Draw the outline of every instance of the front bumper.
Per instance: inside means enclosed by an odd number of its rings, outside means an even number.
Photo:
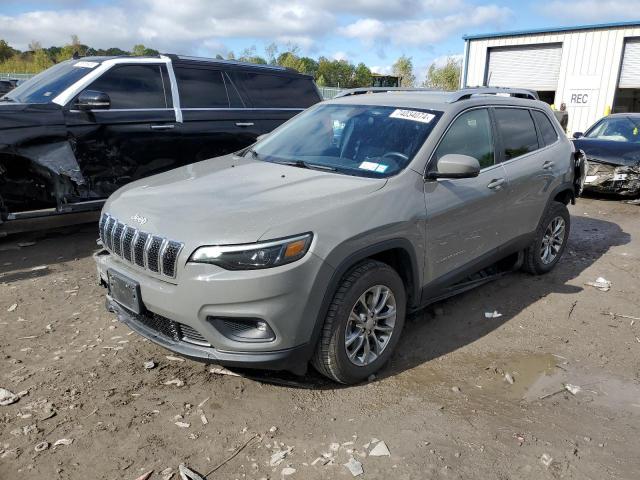
[[[120,258],[102,250],[94,256],[102,284],[106,284],[108,270],[113,270],[138,283],[144,308],[142,314],[136,314],[118,303],[108,294],[106,302],[107,308],[118,316],[119,320],[144,337],[168,349],[193,359],[229,366],[304,372],[315,347],[313,338],[318,315],[333,269],[316,256],[310,253],[298,262],[271,269],[247,271],[228,271],[212,265],[190,264],[182,265],[178,283],[174,284],[151,276]],[[210,322],[211,317],[232,319],[237,318],[256,318],[266,321],[276,336],[272,341],[241,341],[227,337]]]
[[[589,159],[589,166],[585,180],[584,189],[590,191],[628,196],[634,196],[640,194],[640,166],[622,166],[597,162]]]

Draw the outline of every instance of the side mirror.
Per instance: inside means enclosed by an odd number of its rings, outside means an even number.
[[[477,159],[470,156],[459,154],[446,154],[438,160],[436,170],[428,174],[427,178],[435,179],[440,178],[467,178],[478,177],[480,170],[480,165]]]
[[[79,110],[102,110],[109,109],[111,105],[109,96],[104,92],[89,90],[84,90],[78,97],[77,103],[76,105]]]
[[[584,136],[584,133],[582,132],[575,132],[574,131],[573,136],[574,139],[578,139]]]

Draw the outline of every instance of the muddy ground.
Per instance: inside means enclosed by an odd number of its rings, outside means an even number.
[[[554,272],[540,278],[518,273],[436,305],[410,319],[393,361],[375,380],[360,386],[338,387],[312,373],[301,379],[287,375],[258,375],[258,379],[217,375],[206,364],[168,359],[169,352],[137,336],[103,310],[103,289],[97,285],[91,253],[95,250],[96,227],[90,225],[54,234],[17,236],[0,242],[0,386],[24,395],[13,405],[0,406],[0,479],[133,479],[152,469],[152,480],[164,478],[182,462],[203,475],[217,468],[207,479],[279,479],[287,472],[292,479],[352,478],[344,464],[352,456],[362,464],[365,479],[519,479],[523,478],[638,479],[640,469],[640,322],[611,313],[640,318],[640,207],[609,200],[584,199],[571,209],[573,222],[569,250]],[[373,438],[385,441],[391,456],[369,456]],[[607,293],[585,284],[601,276],[613,282]],[[270,467],[272,453],[292,448],[281,463]],[[146,371],[142,363],[153,359],[157,367]],[[485,312],[495,311],[503,316],[485,319]],[[68,445],[52,445],[61,438],[74,441]],[[565,384],[581,387],[573,395]],[[224,462],[246,444],[236,456]]]

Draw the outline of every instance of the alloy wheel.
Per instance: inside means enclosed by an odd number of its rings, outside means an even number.
[[[565,239],[565,221],[561,216],[557,216],[548,225],[542,240],[540,251],[540,259],[545,264],[551,264],[557,257],[561,249]]]

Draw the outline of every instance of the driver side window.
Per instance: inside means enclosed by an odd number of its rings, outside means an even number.
[[[443,138],[435,152],[435,161],[447,154],[460,154],[470,156],[476,158],[480,164],[480,168],[484,168],[494,165],[494,149],[492,131],[490,117],[487,109],[476,109],[464,113],[455,120]]]

